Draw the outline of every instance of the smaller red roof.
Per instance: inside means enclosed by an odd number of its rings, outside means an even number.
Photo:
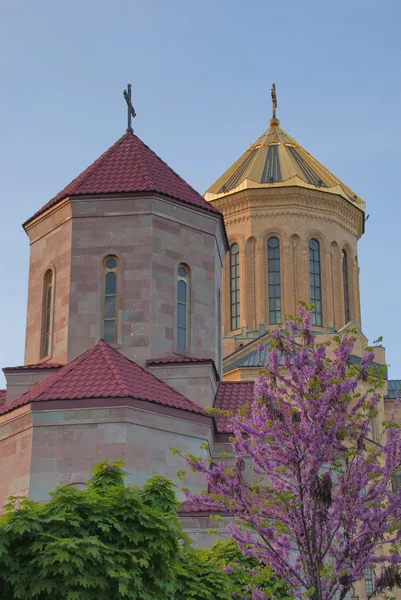
[[[102,155],[76,178],[29,219],[24,225],[60,201],[70,196],[99,195],[122,193],[149,192],[156,192],[199,208],[221,215],[220,211],[208,202],[176,173],[158,156],[133,133],[126,133]]]
[[[203,409],[192,402],[150,373],[146,371],[102,340],[99,343],[46,379],[34,386],[20,397],[3,407],[0,414],[10,411],[17,407],[36,401],[67,400],[97,398],[132,398],[151,402],[184,410],[204,414]]]
[[[211,364],[215,373],[217,380],[220,380],[220,377],[217,371],[214,361],[210,358],[198,358],[187,356],[172,356],[170,357],[165,357],[154,359],[148,359],[146,362],[147,365],[177,364],[190,364],[207,363]]]
[[[1,389],[0,392],[0,411],[5,404],[6,396],[6,390]]]
[[[177,514],[184,515],[201,516],[209,516],[219,514],[224,515],[228,517],[231,513],[219,511],[213,511],[198,504],[194,502],[188,500],[181,503]]]
[[[29,365],[24,365],[12,367],[5,367],[2,369],[5,373],[10,371],[33,370],[59,369],[64,365],[60,365],[62,364],[44,362],[44,363],[33,364]]]
[[[214,408],[235,413],[246,403],[249,407],[252,402],[254,397],[254,381],[238,382],[229,382],[223,381],[219,384],[214,404]],[[221,415],[214,415],[217,431],[220,433],[231,433],[231,430],[228,424],[229,418]]]

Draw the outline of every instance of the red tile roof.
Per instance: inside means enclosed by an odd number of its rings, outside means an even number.
[[[170,357],[166,357],[154,359],[150,359],[146,361],[146,365],[152,365],[175,364],[180,364],[184,363],[189,364],[209,363],[211,364],[216,375],[217,380],[220,380],[220,377],[217,371],[215,364],[213,360],[209,358],[198,358],[187,356],[172,356]]]
[[[102,340],[98,344],[52,375],[0,410],[0,414],[31,402],[39,401],[85,399],[92,398],[133,398],[156,403],[166,406],[203,414],[203,409],[186,398],[150,373],[144,370]]]
[[[24,365],[12,367],[5,367],[2,369],[5,373],[9,371],[33,370],[60,369],[63,365],[55,363],[49,363],[45,362],[47,363],[43,363],[28,365]]]
[[[162,358],[148,359],[145,364],[162,364],[183,363],[194,363],[209,362],[213,362],[212,359],[206,358],[196,358],[188,356],[174,356],[170,357],[164,357]]]
[[[235,413],[245,404],[250,405],[253,399],[254,381],[246,382],[228,382],[224,381],[219,384],[214,404],[214,408]],[[217,431],[220,433],[231,433],[228,422],[229,418],[224,416],[214,415]]]
[[[187,500],[181,503],[179,508],[178,513],[182,515],[188,515],[196,513],[201,513],[206,516],[220,514],[227,516],[230,516],[231,513],[219,511],[213,511],[207,508],[205,508],[198,504]]]
[[[145,192],[156,192],[217,214],[221,214],[219,210],[209,203],[177,174],[134,134],[126,133],[112,146],[92,164],[28,220],[24,225],[43,212],[68,196]]]
[[[0,392],[0,411],[3,406],[4,406],[6,398],[6,390],[1,389]]]

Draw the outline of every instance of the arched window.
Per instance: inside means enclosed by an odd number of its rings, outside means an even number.
[[[117,343],[117,291],[118,269],[118,260],[115,256],[110,256],[105,258],[103,266],[104,288],[103,315],[103,337],[106,342],[113,343]]]
[[[342,259],[343,281],[344,303],[345,319],[345,323],[348,323],[350,320],[350,311],[349,290],[349,286],[348,263],[348,257],[347,253],[344,249],[342,252]]]
[[[276,324],[281,323],[281,296],[280,273],[280,243],[278,237],[270,237],[268,241],[268,274],[269,296],[269,324]]]
[[[49,269],[45,274],[44,279],[43,311],[42,322],[42,332],[41,355],[42,359],[51,355],[51,340],[52,328],[53,306],[53,271]]]
[[[239,329],[240,325],[240,273],[239,250],[239,246],[235,242],[230,249],[230,296],[231,318],[231,330]]]
[[[177,279],[177,317],[176,340],[177,350],[186,351],[188,347],[188,306],[189,270],[186,265],[181,264],[178,266]]]
[[[323,322],[322,315],[322,306],[321,283],[320,249],[319,242],[315,239],[311,239],[309,243],[309,255],[310,277],[310,301],[314,306],[314,311],[312,314],[312,325],[322,326]]]

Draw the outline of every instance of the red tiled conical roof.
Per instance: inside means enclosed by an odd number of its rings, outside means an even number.
[[[152,402],[166,406],[203,414],[203,409],[192,402],[147,371],[146,371],[102,340],[96,345],[43,381],[37,384],[19,398],[0,408],[0,415],[28,403],[39,401],[87,399],[92,398],[132,398]]]
[[[156,192],[197,207],[218,214],[222,214],[188,184],[135,135],[131,133],[126,133],[100,157],[28,220],[25,224],[60,201],[70,196],[144,192]]]

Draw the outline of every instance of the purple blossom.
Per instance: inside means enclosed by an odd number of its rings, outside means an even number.
[[[362,358],[360,367],[350,371],[348,362],[354,343],[350,333],[345,332],[334,350],[334,358],[328,361],[326,346],[316,344],[311,329],[311,313],[302,306],[298,312],[301,320],[289,322],[286,336],[278,330],[272,330],[273,346],[265,366],[265,372],[255,381],[254,400],[247,416],[239,414],[232,417],[230,425],[234,436],[232,446],[236,459],[226,466],[222,461],[217,465],[194,459],[188,460],[190,466],[205,474],[209,492],[198,497],[187,492],[188,499],[209,510],[234,514],[235,520],[229,524],[230,533],[244,554],[256,557],[261,563],[269,565],[288,585],[296,598],[301,598],[306,589],[315,588],[314,600],[343,599],[354,584],[363,578],[365,567],[374,568],[378,581],[387,564],[400,565],[401,557],[396,551],[401,542],[401,530],[391,526],[401,520],[401,489],[392,490],[392,478],[401,461],[401,430],[391,424],[380,427],[380,445],[369,442],[371,418],[377,413],[380,401],[381,376],[371,373],[372,352]],[[253,470],[255,480],[251,487],[243,478],[244,460]],[[253,600],[266,600],[258,589],[253,596]]]

